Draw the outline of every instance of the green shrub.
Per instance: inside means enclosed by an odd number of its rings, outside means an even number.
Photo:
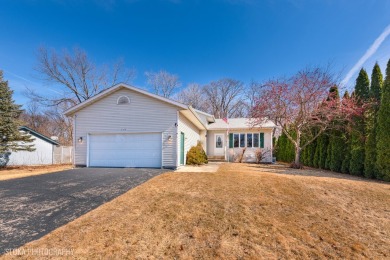
[[[200,142],[197,142],[199,143],[195,146],[191,147],[186,156],[186,164],[189,165],[199,165],[206,164],[208,163],[208,159],[206,154]]]

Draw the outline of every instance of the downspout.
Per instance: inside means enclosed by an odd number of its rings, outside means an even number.
[[[74,126],[73,130],[74,128],[73,135],[73,148],[74,146],[73,153],[73,165],[76,166],[76,125],[77,127],[76,122],[77,115],[75,113],[74,118]]]
[[[179,137],[178,132],[179,134],[178,130],[179,126],[179,112],[180,114],[179,109],[177,112],[177,116],[175,126],[176,130],[175,128],[176,139],[175,143],[176,147],[175,148],[176,154],[175,152],[176,158],[176,163],[175,167],[178,168],[180,165],[179,158],[180,152],[178,152],[180,148],[179,145]]]

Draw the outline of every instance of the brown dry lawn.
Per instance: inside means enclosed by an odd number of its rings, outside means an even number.
[[[390,184],[310,169],[294,170],[281,166],[241,164],[223,164],[217,173],[166,173],[155,178],[38,240],[25,245],[25,249],[40,248],[73,249],[75,258],[113,258],[117,259],[126,258],[152,259],[171,258],[190,259],[216,258],[235,259],[239,258],[296,259],[310,258],[314,259],[337,258],[359,259],[363,258],[382,259],[390,259]]]
[[[73,167],[71,164],[64,164],[62,165],[56,165],[34,166],[12,166],[4,168],[0,168],[0,181],[11,179],[26,177],[36,175],[46,174],[60,171],[70,169]]]

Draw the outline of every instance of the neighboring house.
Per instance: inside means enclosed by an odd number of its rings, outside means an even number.
[[[249,119],[229,119],[229,124],[220,119],[215,119],[214,116],[180,103],[125,84],[118,84],[75,106],[66,111],[65,115],[73,118],[74,133],[74,162],[75,166],[100,167],[153,167],[176,168],[185,164],[188,150],[200,141],[208,156],[233,160],[234,152],[241,153],[243,147],[250,146],[244,156],[244,161],[255,161],[254,156],[256,150],[271,151],[263,161],[272,162],[272,131],[275,126],[271,121],[266,122],[260,127],[251,127]]]
[[[9,161],[7,164],[8,166],[21,165],[46,165],[55,163],[54,162],[53,150],[59,145],[59,143],[27,127],[24,126],[19,128],[19,131],[22,131],[32,135],[34,138],[33,144],[34,144],[35,151],[30,152],[24,151],[13,152],[10,154]]]

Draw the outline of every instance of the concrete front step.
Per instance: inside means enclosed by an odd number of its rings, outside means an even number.
[[[224,160],[225,158],[225,156],[209,156],[208,158],[209,160],[213,159],[217,159],[220,160],[220,159]]]
[[[226,162],[226,160],[224,159],[210,159],[209,157],[208,161],[211,162]]]

